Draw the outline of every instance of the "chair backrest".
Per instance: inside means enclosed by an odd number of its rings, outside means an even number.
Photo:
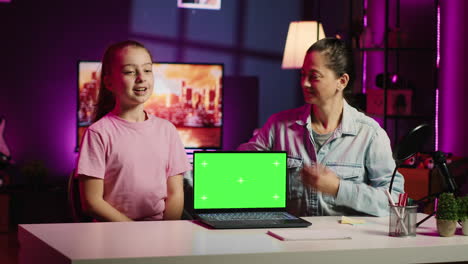
[[[70,212],[71,217],[74,222],[92,222],[93,218],[89,216],[84,213],[82,209],[80,195],[79,184],[79,180],[75,175],[76,171],[74,170],[73,170],[69,177],[68,182],[67,191],[68,189],[68,201]]]

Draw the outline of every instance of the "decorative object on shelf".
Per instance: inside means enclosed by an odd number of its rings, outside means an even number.
[[[6,119],[2,116],[0,116],[0,187],[7,185],[10,181],[10,176],[9,174],[5,172],[5,169],[9,167],[12,163],[10,151],[8,147],[4,138],[4,132],[6,124]]]
[[[432,158],[433,157],[428,156],[430,157],[425,158],[423,162],[424,168],[429,169],[433,169],[434,167],[434,162]]]
[[[435,166],[433,157],[432,157],[435,152],[429,153],[422,152],[418,152],[413,156],[409,158],[404,161],[403,162],[401,166],[403,168],[413,168],[426,169],[433,170]],[[443,153],[443,154],[448,157],[446,159],[446,163],[449,164],[452,162],[452,154],[450,153]]]
[[[424,164],[427,155],[420,152],[418,152],[413,156],[403,161],[403,162],[400,167],[403,168],[421,168],[421,169],[425,168],[427,169]]]
[[[4,132],[6,124],[6,119],[2,116],[0,116],[0,169],[1,169],[8,165],[11,159],[10,151],[6,142],[4,138]]]
[[[375,48],[376,46],[376,44],[374,42],[374,35],[371,27],[364,27],[362,33],[360,37],[360,47],[363,48]]]
[[[7,145],[3,136],[6,124],[6,119],[2,116],[0,116],[0,188],[7,186],[11,182],[10,175],[7,171],[7,169],[11,164],[11,157],[10,151]],[[9,213],[10,209],[10,196],[5,193],[0,193],[0,232],[8,232],[10,223],[9,219],[10,219]]]
[[[324,29],[321,23],[317,21],[294,21],[290,23],[284,51],[283,59],[282,64],[282,69],[298,69],[302,67],[303,62],[307,49],[313,44],[317,41],[325,37]]]
[[[367,113],[372,114],[383,115],[384,111],[383,107],[384,103],[384,97],[386,92],[387,103],[387,108],[386,115],[402,115],[406,116],[412,114],[412,98],[414,87],[413,83],[409,80],[395,73],[388,73],[386,78],[384,73],[376,74],[375,81],[375,86],[379,88],[367,89]],[[385,83],[387,91],[383,88]]]
[[[414,168],[416,167],[416,163],[417,159],[416,160],[416,155],[413,156],[407,159],[402,163],[401,167]]]
[[[410,90],[387,90],[387,115],[412,115],[412,96],[413,92]],[[384,89],[368,89],[367,92],[366,102],[367,106],[366,109],[368,114],[383,115],[384,113]]]
[[[388,35],[388,47],[391,48],[403,48],[407,46],[408,41],[408,37],[407,33],[401,30],[401,28],[397,27],[395,28],[390,28]]]
[[[459,217],[458,216],[458,202],[456,198],[453,193],[444,192],[438,198],[436,214],[437,224],[437,229],[440,236],[445,237],[449,237],[455,234],[457,222]]]
[[[385,91],[384,86],[386,86],[388,90],[392,90],[395,89],[400,88],[400,83],[399,85],[400,79],[397,74],[392,73],[388,73],[386,78],[385,78],[383,73],[379,73],[381,74],[377,74],[375,78],[375,87],[379,88],[383,88],[381,89]]]
[[[386,84],[387,89],[399,89],[414,90],[415,86],[413,82],[409,79],[396,73],[387,73]],[[380,88],[384,88],[384,73],[381,73],[376,75],[375,80],[375,86]]]
[[[458,197],[458,204],[459,212],[458,210],[459,223],[460,223],[462,227],[462,231],[463,235],[468,236],[468,196]]]

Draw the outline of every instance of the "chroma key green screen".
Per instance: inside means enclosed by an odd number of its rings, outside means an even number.
[[[286,201],[285,197],[286,193],[286,152],[195,152],[193,161],[194,171],[194,209],[225,209],[248,208],[276,208],[285,207]]]

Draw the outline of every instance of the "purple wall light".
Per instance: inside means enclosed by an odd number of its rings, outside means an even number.
[[[465,136],[468,131],[468,124],[466,120],[465,114],[468,110],[468,104],[465,102],[468,97],[468,90],[465,79],[468,74],[468,69],[465,62],[468,61],[468,54],[466,51],[466,44],[468,40],[468,30],[466,26],[468,23],[468,16],[465,15],[468,11],[468,1],[460,0],[448,0],[446,1],[440,1],[441,19],[440,66],[439,85],[440,89],[439,130],[439,147],[441,151],[450,152],[458,156],[468,156],[468,138]]]

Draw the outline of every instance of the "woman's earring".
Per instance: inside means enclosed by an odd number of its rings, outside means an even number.
[[[340,84],[337,85],[337,90],[340,91],[341,91],[345,88]]]

